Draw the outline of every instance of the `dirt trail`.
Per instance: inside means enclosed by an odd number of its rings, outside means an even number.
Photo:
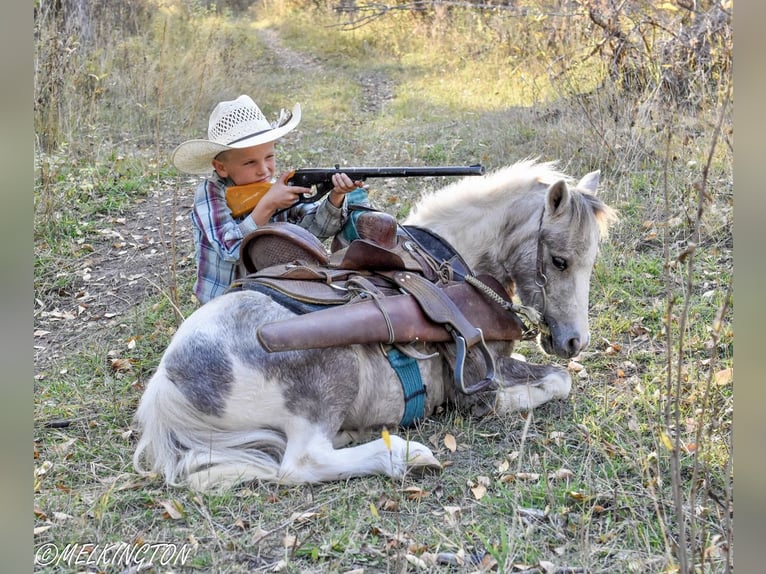
[[[176,270],[188,276],[194,264],[191,221],[189,217],[193,196],[193,183],[185,184],[182,179],[178,189],[166,188],[153,190],[124,216],[103,219],[96,224],[97,234],[82,243],[83,255],[69,268],[60,270],[60,274],[66,275],[66,287],[36,291],[35,296],[34,325],[34,360],[35,376],[42,379],[61,367],[66,358],[85,348],[119,342],[130,337],[129,326],[132,311],[148,297],[168,292],[172,282],[171,261],[176,260]],[[297,52],[285,46],[274,29],[263,29],[258,32],[260,38],[271,50],[278,65],[284,69],[310,73],[322,72],[326,66],[316,57]],[[366,113],[375,114],[393,97],[393,83],[384,74],[372,71],[356,79],[361,86],[364,99],[361,107]],[[55,277],[40,283],[56,284]]]
[[[153,191],[124,216],[102,219],[96,223],[97,235],[88,238],[82,245],[84,254],[68,269],[62,269],[59,273],[67,275],[67,287],[36,293],[34,320],[34,353],[36,377],[82,348],[102,344],[119,337],[122,332],[129,338],[128,324],[132,310],[149,296],[168,291],[172,275],[170,269],[174,251],[179,271],[193,263],[191,256],[193,249],[191,223],[188,215],[191,205],[191,189],[179,189],[175,208],[172,188]]]
[[[284,45],[277,33],[271,29],[260,29],[258,33],[259,38],[272,52],[278,66],[288,70],[292,70],[305,73],[315,73],[325,70],[325,65],[316,57],[295,51]],[[356,81],[360,84],[363,95],[362,110],[367,113],[374,114],[380,112],[383,106],[394,97],[393,83],[385,73],[372,70],[364,72]]]

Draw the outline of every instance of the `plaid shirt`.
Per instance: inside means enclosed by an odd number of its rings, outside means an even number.
[[[224,292],[234,279],[243,238],[258,227],[249,215],[234,219],[225,199],[225,189],[234,183],[214,174],[199,185],[195,193],[194,205],[191,215],[194,231],[197,276],[194,291],[199,301],[203,304]],[[322,240],[338,232],[347,218],[346,198],[341,208],[336,208],[326,199],[322,201],[308,204],[300,204],[274,217],[270,221],[287,221],[301,226]]]

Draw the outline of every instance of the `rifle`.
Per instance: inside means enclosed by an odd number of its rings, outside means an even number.
[[[467,166],[421,167],[357,167],[341,168],[337,165],[333,168],[311,168],[294,170],[287,179],[287,183],[301,187],[316,188],[313,194],[301,194],[293,206],[303,203],[314,203],[329,193],[334,188],[331,178],[334,173],[346,173],[352,181],[364,181],[368,178],[380,178],[484,175],[484,167],[479,164]],[[251,184],[227,187],[226,192],[226,201],[234,217],[239,217],[251,211],[269,190],[272,184],[264,181]]]

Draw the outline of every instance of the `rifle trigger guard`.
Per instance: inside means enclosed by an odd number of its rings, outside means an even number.
[[[455,382],[458,387],[464,394],[469,395],[485,390],[489,390],[497,387],[495,379],[495,367],[494,360],[486,345],[481,330],[477,329],[481,335],[480,340],[477,344],[486,365],[486,377],[472,385],[466,387],[463,375],[466,352],[467,348],[465,338],[454,331],[451,331],[456,344],[456,360],[454,370],[454,376]]]

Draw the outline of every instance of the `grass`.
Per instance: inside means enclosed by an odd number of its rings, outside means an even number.
[[[35,321],[67,313],[72,336],[62,341],[60,355],[35,368],[35,545],[169,543],[192,550],[185,564],[156,571],[406,572],[545,571],[549,564],[582,572],[679,572],[681,524],[694,545],[689,572],[729,572],[733,343],[729,289],[732,273],[732,153],[728,138],[729,109],[717,144],[714,138],[723,97],[694,112],[654,107],[649,121],[636,110],[653,107],[649,94],[625,94],[603,80],[604,70],[592,60],[564,70],[544,35],[566,21],[455,11],[449,24],[398,11],[353,30],[344,30],[336,13],[295,2],[261,2],[239,18],[167,1],[138,32],[112,35],[99,52],[71,51],[61,63],[67,106],[58,111],[59,124],[38,123],[40,141],[59,140],[51,149],[37,149],[35,193]],[[135,440],[130,423],[141,393],[177,326],[178,312],[188,317],[193,269],[184,250],[176,254],[177,272],[106,323],[77,321],[86,270],[101,252],[103,232],[126,225],[137,209],[178,193],[182,211],[193,183],[170,168],[166,158],[177,142],[204,134],[208,110],[220,99],[250,92],[268,113],[298,101],[304,104],[304,121],[279,152],[282,166],[483,163],[490,169],[530,156],[559,160],[574,177],[601,168],[603,196],[623,218],[603,247],[591,282],[591,347],[576,360],[572,398],[504,419],[469,419],[448,411],[402,433],[431,446],[446,468],[442,473],[397,480],[372,477],[318,486],[252,485],[221,494],[199,494],[135,476],[130,463]],[[441,181],[370,182],[376,205],[402,218],[419,195]],[[561,53],[584,54],[587,33],[558,38]],[[313,57],[314,65],[288,69],[279,57],[284,48]],[[551,361],[530,344],[519,345],[531,361]],[[40,572],[76,571],[75,564],[37,567]],[[275,30],[283,46],[273,47],[261,31]],[[705,198],[700,222],[696,218],[700,190]],[[457,439],[454,453],[444,442],[448,433]],[[710,156],[707,188],[699,187]],[[129,70],[142,69],[140,83]]]

